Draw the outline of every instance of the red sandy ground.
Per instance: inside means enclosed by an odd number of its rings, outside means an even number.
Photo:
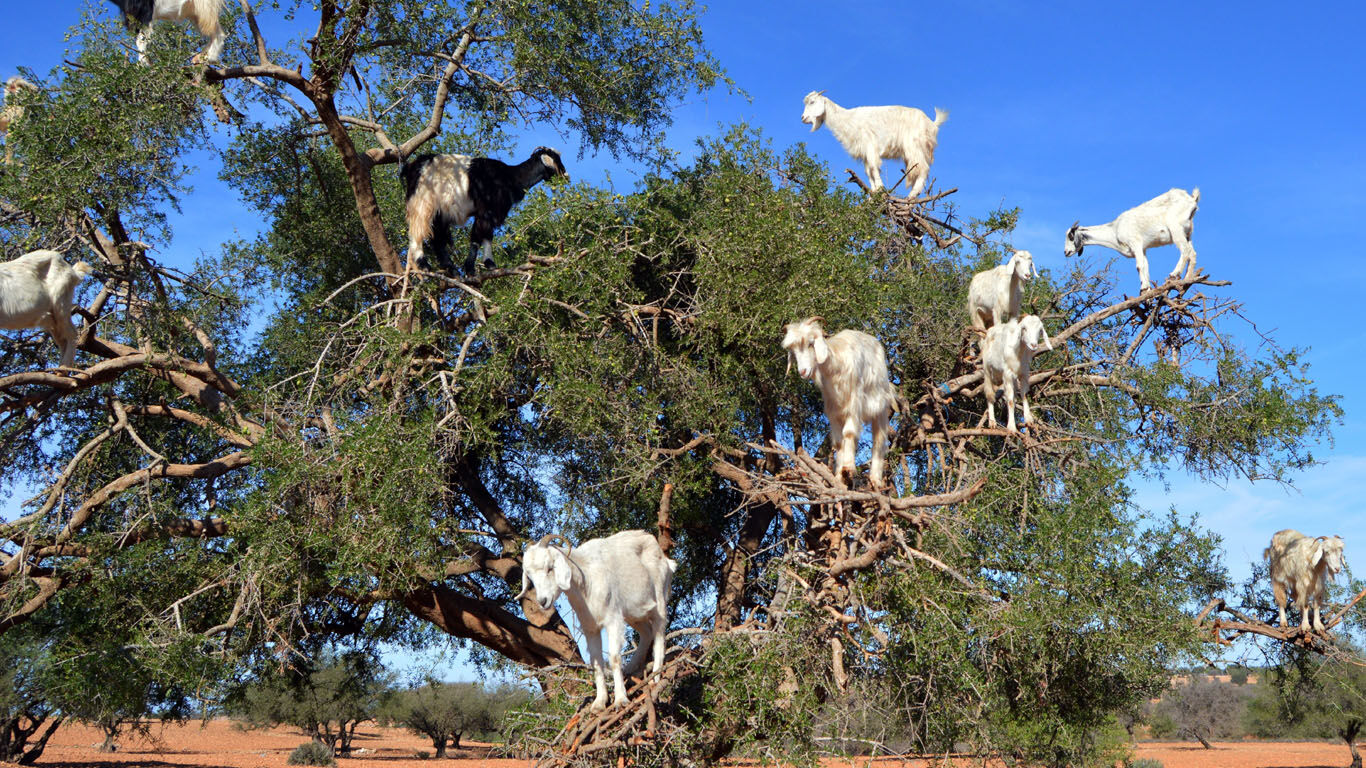
[[[54,768],[284,768],[290,752],[307,739],[297,731],[286,728],[243,731],[223,719],[202,725],[196,721],[184,726],[153,727],[151,738],[124,736],[116,753],[100,753],[96,748],[103,738],[97,729],[76,725],[61,728],[54,736],[38,765]],[[1264,742],[1216,743],[1211,751],[1195,743],[1150,743],[1137,744],[1134,757],[1159,759],[1166,768],[1340,768],[1351,762],[1347,748],[1342,743]],[[358,729],[353,745],[370,752],[338,761],[341,768],[529,768],[529,761],[493,758],[487,745],[475,745],[448,753],[453,759],[437,762],[419,757],[419,752],[433,753],[431,742],[398,729],[372,727]],[[867,758],[823,760],[827,768],[869,768]],[[923,760],[882,760],[876,761],[871,768],[915,767],[927,765]],[[976,761],[964,761],[964,765],[981,765]]]

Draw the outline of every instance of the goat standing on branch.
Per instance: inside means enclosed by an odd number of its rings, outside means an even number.
[[[1004,389],[1007,412],[1007,428],[1013,432],[1018,432],[1015,420],[1014,404],[1017,390],[1023,405],[1024,423],[1028,424],[1033,420],[1027,397],[1033,358],[1040,349],[1053,350],[1051,342],[1040,318],[1036,315],[1027,315],[992,327],[987,332],[982,354],[983,390],[987,403],[986,416],[991,427],[995,428],[994,403],[998,389]]]
[[[132,20],[140,26],[136,39],[140,63],[147,63],[147,48],[152,33],[154,21],[190,21],[209,42],[204,50],[195,56],[195,60],[215,64],[219,62],[225,38],[220,19],[223,12],[223,0],[111,0],[122,12],[126,27]]]
[[[863,332],[846,329],[826,339],[820,317],[813,317],[803,321],[786,325],[782,346],[788,353],[788,371],[796,360],[799,375],[812,381],[821,389],[825,411],[829,424],[830,445],[836,456],[835,473],[841,477],[846,470],[853,475],[858,440],[864,423],[871,424],[873,441],[869,478],[874,487],[882,487],[884,459],[887,446],[890,415],[895,403],[895,391],[890,382],[885,350],[877,339]]]
[[[1279,610],[1280,627],[1287,627],[1286,606],[1288,596],[1294,599],[1296,607],[1301,613],[1301,627],[1307,631],[1311,625],[1315,631],[1323,632],[1325,628],[1321,619],[1321,605],[1327,598],[1327,585],[1343,567],[1343,540],[1337,536],[1312,538],[1292,529],[1285,529],[1274,534],[1270,545],[1264,552],[1264,557],[1268,562],[1274,596]]]
[[[549,611],[560,594],[564,593],[579,620],[585,638],[595,679],[596,696],[591,705],[593,710],[605,709],[607,698],[603,663],[610,664],[614,689],[613,706],[621,705],[627,698],[623,675],[633,675],[643,667],[648,646],[653,652],[653,675],[658,675],[663,666],[671,581],[678,564],[665,555],[655,537],[643,530],[631,530],[588,541],[575,548],[559,534],[551,534],[524,549],[522,568],[522,590],[515,599],[522,599],[531,587],[535,589],[537,602],[543,610]],[[625,629],[628,624],[639,632],[639,647],[623,673],[621,655],[625,642]],[[607,631],[607,656],[604,662],[601,633]],[[563,549],[550,543],[556,537],[567,545]]]
[[[1120,214],[1115,220],[1102,225],[1082,226],[1076,221],[1065,234],[1064,255],[1081,254],[1086,245],[1100,245],[1114,250],[1135,260],[1140,278],[1140,291],[1152,287],[1146,254],[1147,249],[1176,243],[1180,251],[1180,257],[1169,277],[1176,278],[1194,269],[1196,254],[1190,239],[1193,229],[1193,218],[1198,208],[1200,190],[1196,187],[1191,194],[1176,188]]]
[[[6,149],[4,163],[8,165],[13,163],[13,147],[8,135],[11,126],[22,117],[24,110],[23,106],[17,103],[13,103],[11,99],[21,90],[36,90],[36,85],[19,76],[14,76],[6,80],[4,88],[5,106],[0,111],[0,133],[6,133]]]
[[[474,222],[470,230],[471,250],[464,264],[465,274],[474,273],[476,255],[482,246],[485,268],[493,268],[492,241],[495,229],[504,223],[512,206],[521,201],[530,188],[541,181],[557,176],[567,176],[558,151],[539,146],[528,160],[514,166],[489,158],[477,158],[456,154],[423,154],[405,164],[400,171],[405,185],[406,215],[410,238],[408,256],[410,265],[425,266],[423,243],[429,239],[441,265],[453,274],[454,270],[449,254],[451,227],[463,224],[473,216]]]
[[[75,287],[94,270],[90,264],[82,261],[72,266],[67,264],[60,253],[49,250],[37,250],[0,265],[0,328],[11,330],[38,328],[46,330],[61,349],[61,367],[71,367],[74,362],[76,333],[71,317]]]
[[[1038,274],[1029,251],[1016,250],[1006,263],[978,273],[972,279],[969,291],[968,309],[973,327],[981,331],[1020,316],[1023,282]]]
[[[927,182],[936,147],[938,129],[948,118],[947,111],[936,108],[933,122],[922,110],[903,106],[869,106],[845,109],[823,95],[824,91],[811,91],[804,99],[802,122],[811,125],[813,133],[823,124],[827,125],[840,143],[853,158],[863,162],[873,191],[884,188],[879,169],[884,159],[901,159],[905,165],[909,198],[915,199]]]

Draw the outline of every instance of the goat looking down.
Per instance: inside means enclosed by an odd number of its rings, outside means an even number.
[[[558,151],[539,146],[528,160],[514,166],[489,158],[478,158],[455,154],[422,154],[403,165],[400,172],[405,185],[406,215],[410,238],[408,256],[411,265],[425,266],[423,243],[429,239],[441,265],[453,274],[454,268],[450,259],[451,227],[463,224],[473,216],[474,221],[470,231],[471,251],[464,264],[465,274],[473,274],[477,252],[483,247],[485,268],[493,268],[492,241],[495,230],[504,223],[512,206],[521,201],[532,186],[555,176],[567,176]]]
[[[24,110],[22,105],[10,100],[22,90],[38,90],[34,84],[19,76],[13,76],[6,80],[4,85],[5,103],[4,108],[0,110],[0,132],[8,134],[10,127],[22,117]],[[7,166],[13,163],[13,147],[7,135],[6,140],[6,150],[4,162]]]
[[[610,665],[613,681],[613,706],[620,705],[627,699],[623,675],[633,675],[643,667],[648,647],[653,655],[653,675],[658,675],[663,667],[671,580],[678,564],[666,556],[654,536],[643,530],[628,530],[603,538],[592,539],[575,548],[562,536],[553,533],[524,549],[522,565],[522,590],[515,599],[520,599],[534,587],[538,605],[548,612],[561,593],[566,595],[584,634],[595,678],[596,696],[591,706],[595,710],[604,710],[607,699],[604,665]],[[637,650],[623,673],[621,660],[627,624],[636,629],[640,637]],[[601,633],[607,631],[607,654],[604,658]],[[566,546],[562,548],[549,543],[558,537]]]
[[[822,124],[827,125],[840,143],[853,158],[864,162],[871,192],[884,188],[879,168],[884,159],[901,159],[905,164],[909,198],[915,199],[927,181],[937,145],[937,132],[948,117],[949,112],[936,108],[933,122],[922,110],[903,106],[869,106],[844,108],[823,95],[825,91],[812,91],[805,96],[802,122],[811,125],[811,132],[817,131]]]
[[[968,308],[973,327],[981,330],[998,325],[1004,321],[1019,318],[1023,282],[1038,274],[1029,251],[1016,250],[1006,263],[978,273],[972,279],[969,290]]]
[[[76,334],[71,318],[75,287],[94,270],[90,264],[82,261],[73,266],[66,263],[60,253],[49,250],[37,250],[0,265],[0,329],[13,330],[35,328],[46,330],[61,349],[61,366],[70,368],[74,362]]]
[[[1078,220],[1071,226],[1065,236],[1064,253],[1068,256],[1081,254],[1086,245],[1101,245],[1135,260],[1140,279],[1140,290],[1146,290],[1152,286],[1146,254],[1147,249],[1176,243],[1181,254],[1169,277],[1174,278],[1195,267],[1196,253],[1190,240],[1193,230],[1193,218],[1198,208],[1200,191],[1197,186],[1191,193],[1176,188],[1124,212],[1107,224],[1080,227]]]
[[[1041,319],[1036,315],[1028,315],[988,328],[982,349],[983,389],[987,406],[985,415],[991,428],[998,426],[993,413],[997,390],[1004,390],[1007,412],[1007,430],[1018,432],[1015,420],[1015,398],[1017,391],[1023,404],[1024,424],[1032,423],[1032,416],[1027,398],[1033,357],[1042,349],[1053,350],[1052,346]]]
[[[1338,536],[1309,537],[1291,528],[1274,533],[1270,546],[1264,552],[1264,557],[1268,562],[1274,597],[1279,611],[1279,623],[1281,627],[1287,627],[1286,606],[1288,597],[1293,598],[1296,608],[1301,612],[1301,627],[1307,631],[1311,625],[1316,632],[1326,631],[1321,619],[1321,605],[1327,598],[1327,585],[1343,568],[1344,541]]]
[[[223,0],[110,0],[122,11],[125,27],[135,21],[140,27],[136,39],[140,63],[147,63],[146,53],[155,20],[188,21],[194,24],[203,37],[209,40],[205,49],[196,55],[195,59],[215,63],[219,62],[226,35],[220,21],[223,10]]]
[[[835,474],[842,478],[845,471],[853,474],[859,436],[865,423],[872,425],[872,452],[868,477],[874,487],[882,487],[884,459],[887,446],[890,415],[895,405],[895,391],[890,382],[885,350],[876,338],[857,330],[843,330],[827,338],[822,328],[823,318],[813,317],[786,325],[782,346],[788,353],[788,371],[795,359],[800,377],[810,380],[820,388],[828,422],[830,445],[835,454]]]

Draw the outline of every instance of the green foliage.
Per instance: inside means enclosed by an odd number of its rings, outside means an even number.
[[[254,726],[290,725],[302,729],[331,752],[349,753],[355,729],[360,723],[375,718],[383,705],[389,689],[389,679],[377,657],[365,651],[327,652],[294,667],[272,670],[233,692],[230,707],[235,714]]]
[[[1151,758],[1138,758],[1140,759],[1131,760],[1126,763],[1127,768],[1164,768],[1164,764],[1159,760]]]
[[[292,751],[286,761],[288,765],[326,766],[335,766],[336,762],[331,747],[319,741],[310,741],[301,744]]]
[[[1366,670],[1349,658],[1323,659],[1313,654],[1292,650],[1286,653],[1255,687],[1255,694],[1249,703],[1245,721],[1246,730],[1258,738],[1320,738],[1339,739],[1353,721],[1366,722]]]
[[[1173,735],[1199,740],[1207,749],[1211,740],[1240,738],[1245,735],[1244,726],[1249,699],[1253,694],[1247,688],[1200,677],[1194,677],[1187,683],[1174,685],[1163,697],[1153,710],[1155,721],[1163,720],[1170,722]],[[1166,723],[1162,722],[1161,728],[1166,733]],[[1158,737],[1155,722],[1153,737]]]
[[[458,749],[463,735],[489,736],[498,732],[509,710],[527,706],[530,694],[524,689],[509,687],[490,689],[479,683],[442,683],[429,680],[426,684],[397,692],[386,706],[384,715],[390,720],[432,740],[436,758],[445,758],[447,746]]]

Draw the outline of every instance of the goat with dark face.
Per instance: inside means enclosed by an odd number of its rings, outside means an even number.
[[[539,146],[527,161],[511,166],[496,159],[471,157],[457,154],[423,154],[405,164],[401,171],[405,186],[406,216],[410,237],[408,255],[410,264],[425,266],[423,246],[429,240],[440,264],[450,273],[455,271],[448,251],[452,241],[451,229],[473,218],[470,233],[471,250],[464,264],[466,274],[474,273],[477,252],[483,248],[485,268],[493,268],[492,241],[495,230],[505,222],[512,206],[522,200],[529,189],[543,180],[567,174],[557,151]]]

